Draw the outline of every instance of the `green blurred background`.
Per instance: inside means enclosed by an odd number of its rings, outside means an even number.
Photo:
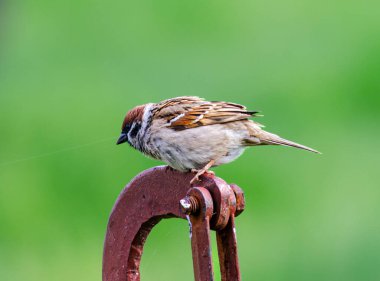
[[[198,95],[207,99],[233,101],[263,112],[266,117],[259,119],[271,131],[322,151],[322,156],[288,148],[274,147],[251,148],[237,161],[216,169],[216,174],[229,182],[235,182],[245,190],[247,205],[245,212],[237,220],[237,227],[240,261],[243,280],[380,280],[379,102],[380,98],[380,1],[374,1],[138,1],[60,0],[8,1],[0,1],[0,280],[101,280],[101,264],[103,241],[108,217],[114,202],[124,185],[140,172],[161,163],[146,158],[126,145],[115,146],[122,120],[127,110],[136,105],[182,95]],[[148,239],[142,261],[142,280],[193,280],[191,256],[187,222],[173,219],[160,223]]]

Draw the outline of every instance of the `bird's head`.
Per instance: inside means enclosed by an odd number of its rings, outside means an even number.
[[[135,146],[137,141],[136,139],[139,132],[142,126],[143,118],[146,105],[141,105],[134,108],[127,113],[124,119],[121,130],[121,134],[116,144],[121,144],[125,142],[127,142],[133,146]]]

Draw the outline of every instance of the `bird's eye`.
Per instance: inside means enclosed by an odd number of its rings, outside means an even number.
[[[128,124],[124,127],[124,130],[123,131],[127,133],[127,131],[128,133],[131,128],[131,126],[132,125]]]

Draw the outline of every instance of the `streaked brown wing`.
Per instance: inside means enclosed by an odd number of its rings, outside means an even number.
[[[245,106],[237,104],[225,102],[208,102],[196,97],[182,97],[163,102],[159,111],[159,117],[167,120],[169,127],[175,130],[180,130],[202,126],[232,122],[242,120],[246,120],[257,113],[256,111],[247,111]]]

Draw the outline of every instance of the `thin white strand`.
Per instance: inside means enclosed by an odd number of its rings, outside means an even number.
[[[70,151],[73,151],[81,148],[108,141],[108,140],[115,139],[114,137],[110,138],[105,138],[91,142],[83,144],[65,148],[49,152],[42,153],[37,155],[26,157],[14,160],[7,161],[3,162],[0,162],[0,166],[5,166],[14,164],[18,163],[37,159],[47,157],[52,155]]]

